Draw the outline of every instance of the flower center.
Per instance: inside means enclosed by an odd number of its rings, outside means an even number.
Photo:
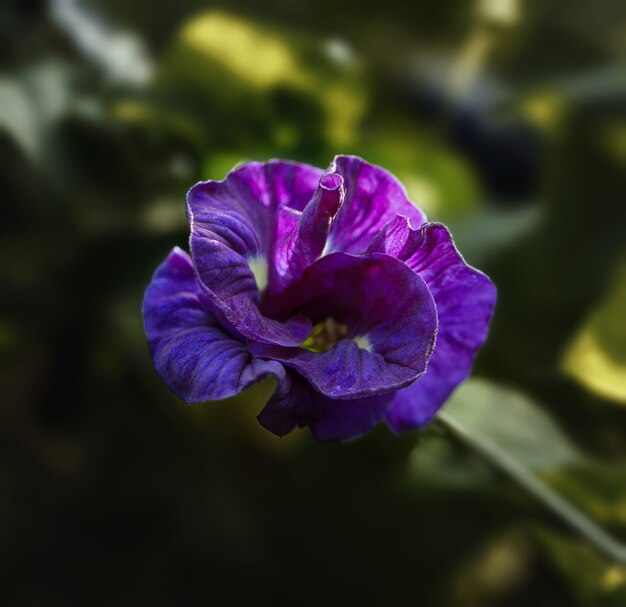
[[[325,320],[318,323],[314,326],[312,331],[301,347],[309,350],[313,352],[322,353],[326,352],[333,348],[340,340],[346,338],[349,332],[348,325],[339,323],[333,318],[326,318]],[[365,350],[372,351],[372,346],[367,335],[357,335],[351,339],[356,343],[358,347]]]
[[[332,318],[328,318],[323,321],[316,324],[309,336],[301,346],[304,348],[314,352],[328,352],[340,340],[346,336],[348,332],[348,326],[337,322]]]

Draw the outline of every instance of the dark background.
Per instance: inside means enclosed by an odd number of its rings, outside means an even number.
[[[143,290],[168,250],[187,241],[183,194],[198,179],[221,178],[238,161],[283,157],[326,166],[336,153],[356,153],[395,172],[431,218],[449,224],[466,259],[487,272],[498,286],[499,300],[490,338],[477,360],[473,379],[456,393],[449,409],[534,471],[617,536],[626,539],[626,281],[624,176],[626,165],[626,10],[621,0],[427,1],[266,2],[5,0],[0,7],[0,279],[0,430],[0,545],[3,605],[413,604],[428,605],[626,605],[626,569],[603,558],[513,484],[435,425],[395,437],[384,425],[354,443],[318,446],[305,429],[280,440],[258,426],[255,417],[273,387],[268,381],[229,401],[184,407],[157,377],[148,355],[140,313]]]

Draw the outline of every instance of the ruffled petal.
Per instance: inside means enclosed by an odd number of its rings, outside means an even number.
[[[280,361],[294,369],[309,381],[317,391],[330,398],[362,398],[395,390],[409,385],[424,373],[434,342],[437,326],[437,316],[433,299],[423,280],[404,264],[387,255],[359,256],[337,253],[323,257],[305,271],[302,280],[292,286],[275,302],[274,311],[280,317],[298,311],[316,323],[329,318],[345,328],[345,336],[326,352],[314,352],[304,348],[287,348],[258,343],[250,344],[251,351],[258,356]]]
[[[303,208],[313,195],[322,172],[307,165],[274,161],[267,163],[249,163],[230,173],[224,181],[201,182],[190,189],[187,198],[187,211],[191,227],[190,246],[193,260],[201,286],[222,318],[243,335],[258,341],[290,346],[301,344],[310,331],[311,325],[305,318],[288,319],[283,323],[265,317],[259,310],[260,295],[268,287],[269,263],[274,246],[276,213],[281,206],[290,205]]]
[[[395,431],[399,431],[422,426],[430,420],[456,387],[469,375],[476,353],[487,337],[489,323],[496,302],[496,289],[490,279],[479,271],[467,265],[458,251],[447,228],[441,224],[429,223],[416,230],[412,229],[407,219],[399,217],[388,224],[372,242],[368,250],[382,252],[395,256],[423,278],[435,300],[439,321],[439,328],[435,348],[430,360],[426,374],[411,386],[397,393],[387,415],[387,421]]]
[[[260,423],[268,430],[280,436],[286,434],[297,426],[309,426],[316,440],[322,442],[353,440],[367,433],[378,423],[384,419],[387,410],[393,398],[393,394],[389,394],[346,400],[330,399],[315,391],[301,378],[292,373],[292,382],[287,392],[276,392],[258,417]]]
[[[403,186],[395,176],[380,167],[368,163],[360,158],[353,156],[337,156],[329,169],[342,176],[346,193],[343,204],[332,225],[326,252],[338,252],[363,253],[374,235],[390,221],[398,215],[409,217],[414,225],[418,226],[426,221],[426,215],[410,201]]]
[[[279,389],[286,390],[286,373],[281,363],[254,359],[245,345],[232,337],[216,324],[215,319],[209,309],[209,300],[198,285],[189,256],[176,247],[170,254],[156,272],[146,291],[143,306],[144,324],[154,365],[158,373],[171,390],[186,402],[191,403],[225,398],[236,394],[268,374],[274,374],[279,379]]]
[[[251,206],[261,204],[266,207],[276,209],[284,206],[288,206],[296,210],[302,211],[317,189],[318,183],[324,171],[319,168],[303,163],[279,160],[272,160],[268,162],[248,162],[230,172],[222,183],[228,181],[231,193],[245,204]]]
[[[277,234],[270,283],[270,296],[279,293],[302,276],[303,271],[320,257],[325,247],[331,224],[341,205],[345,194],[342,177],[338,174],[330,173],[322,175],[315,195],[301,212],[285,206],[279,210],[277,225]]]
[[[307,383],[295,373],[287,370],[287,376],[291,379],[287,390],[276,389],[257,418],[260,424],[268,430],[278,436],[283,436],[289,433],[297,426],[305,426],[314,401],[315,393]]]

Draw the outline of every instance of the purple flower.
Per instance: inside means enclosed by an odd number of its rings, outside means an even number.
[[[427,424],[454,389],[469,373],[477,350],[485,340],[496,297],[495,288],[487,276],[465,264],[445,225],[426,222],[425,214],[409,201],[403,187],[393,175],[354,156],[337,156],[327,171],[293,162],[248,163],[231,172],[223,181],[200,182],[187,193],[191,257],[176,247],[158,269],[146,291],[143,312],[153,362],[164,382],[184,401],[190,403],[231,397],[269,374],[277,378],[276,390],[258,417],[262,426],[282,436],[297,426],[308,426],[319,441],[352,439],[363,434],[384,419],[395,432]]]

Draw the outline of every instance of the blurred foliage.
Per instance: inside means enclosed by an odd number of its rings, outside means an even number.
[[[623,2],[489,1],[297,3],[199,2],[8,0],[0,6],[0,170],[5,215],[0,225],[0,273],[4,290],[0,306],[0,425],[5,437],[0,465],[0,543],[5,579],[3,605],[187,604],[265,602],[455,605],[623,605],[626,573],[563,529],[555,518],[434,425],[396,437],[383,427],[353,444],[318,446],[304,430],[279,440],[258,426],[255,417],[273,388],[268,380],[225,402],[185,408],[159,381],[148,358],[140,312],[143,289],[170,247],[187,242],[184,193],[195,180],[221,177],[242,160],[287,157],[325,166],[336,153],[356,153],[395,172],[432,220],[446,220],[467,260],[485,270],[498,285],[499,301],[489,340],[476,363],[476,378],[460,388],[448,405],[450,412],[533,470],[619,537],[626,537],[626,411],[623,406],[626,344],[624,309],[626,94]]]
[[[572,602],[587,607],[617,607],[623,605],[626,601],[626,568],[601,560],[589,547],[579,542],[565,539],[541,528],[536,534],[540,542],[564,579],[571,580]]]
[[[353,145],[357,123],[367,104],[362,71],[348,46],[337,41],[318,42],[315,38],[290,34],[277,28],[266,28],[229,14],[218,11],[211,11],[195,17],[184,25],[164,54],[151,93],[147,99],[121,101],[115,111],[121,118],[140,122],[149,128],[155,126],[188,136],[204,149],[209,145],[223,152],[232,151],[245,158],[274,153],[282,157],[315,159],[319,151]]]
[[[483,435],[500,449],[506,451],[527,467],[540,472],[573,464],[582,459],[582,455],[543,409],[519,391],[508,389],[486,381],[470,379],[458,389],[446,406],[446,411],[473,433]],[[502,415],[501,411],[506,411],[506,415]]]
[[[626,264],[622,263],[610,292],[594,311],[577,334],[566,352],[563,364],[566,371],[591,390],[609,399],[626,404]]]

